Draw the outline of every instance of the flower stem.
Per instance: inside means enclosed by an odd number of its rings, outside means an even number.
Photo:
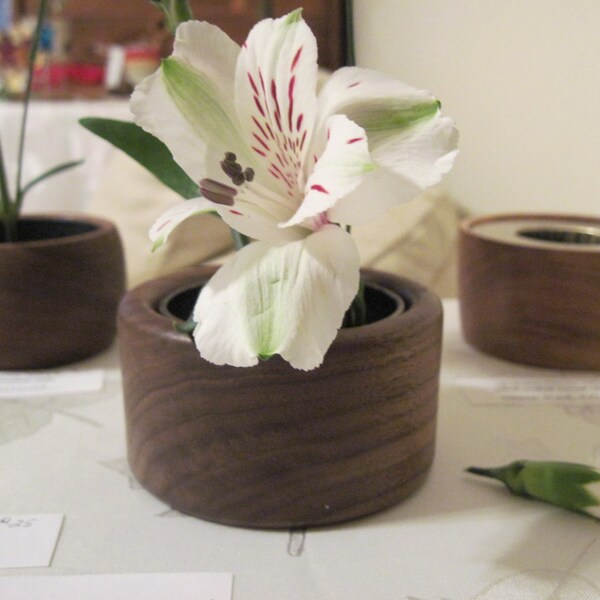
[[[179,24],[193,19],[193,14],[187,0],[151,0],[152,3],[163,11],[166,17],[166,26],[170,33],[174,33]]]
[[[346,66],[356,66],[354,36],[353,11],[353,0],[345,0],[344,9],[345,25],[345,40],[346,44],[345,53],[345,62]]]
[[[272,0],[261,0],[259,7],[259,18],[263,19],[272,18],[274,14],[273,5]]]
[[[250,243],[250,238],[240,233],[236,230],[230,227],[231,234],[233,239],[234,245],[235,250],[238,251],[242,249],[242,248]]]
[[[497,479],[498,478],[493,469],[477,467],[468,467],[465,472],[467,472],[481,476]]]

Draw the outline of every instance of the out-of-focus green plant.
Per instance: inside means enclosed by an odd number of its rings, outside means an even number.
[[[28,67],[27,80],[23,103],[23,109],[19,134],[19,141],[17,155],[16,179],[12,191],[8,178],[2,145],[0,142],[0,221],[3,231],[3,241],[8,242],[18,242],[18,235],[17,224],[25,196],[29,190],[49,177],[81,164],[82,161],[71,161],[60,164],[44,172],[27,183],[23,185],[23,166],[25,154],[25,137],[28,112],[32,94],[34,73],[37,55],[40,42],[42,28],[46,19],[48,0],[40,0],[36,24],[28,59]]]

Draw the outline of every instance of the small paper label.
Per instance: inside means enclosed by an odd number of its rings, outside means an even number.
[[[46,567],[50,565],[63,522],[63,514],[6,515],[0,514],[0,568],[41,567]]]
[[[101,391],[104,385],[104,374],[101,369],[77,371],[8,372],[0,370],[0,399],[7,398],[33,397],[66,394],[93,392]]]
[[[16,577],[0,577],[0,599],[5,600],[71,600],[75,599],[96,600],[131,600],[135,599],[154,600],[232,600],[232,591],[233,575],[229,573],[171,573],[167,574],[128,574]]]
[[[528,377],[469,378],[459,378],[454,383],[469,392],[469,398],[475,403],[484,404],[488,403],[509,402],[528,404],[587,405],[600,403],[600,378],[594,377]]]

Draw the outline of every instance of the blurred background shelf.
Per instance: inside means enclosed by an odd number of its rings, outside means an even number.
[[[146,0],[53,0],[50,10],[50,20],[56,27],[56,36],[64,38],[59,42],[64,46],[60,59],[76,65],[105,65],[110,46],[143,44],[157,49],[159,55],[166,56],[171,52],[172,38],[164,28],[162,12]],[[319,61],[321,67],[334,70],[345,63],[344,0],[306,0],[300,4],[295,0],[189,0],[196,19],[208,21],[220,27],[238,43],[242,43],[254,23],[265,15],[281,16],[302,4],[304,17],[316,36],[319,44]],[[43,96],[63,98],[75,96],[96,97],[102,94],[101,84],[79,84],[63,87],[62,91],[50,90]],[[13,0],[12,13],[13,23],[17,23],[36,13],[39,0]]]

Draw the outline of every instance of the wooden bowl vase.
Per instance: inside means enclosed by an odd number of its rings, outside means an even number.
[[[589,217],[524,214],[508,214],[474,218],[462,224],[459,240],[459,292],[462,326],[465,340],[476,348],[491,355],[519,363],[548,368],[600,370],[600,219]]]
[[[320,368],[307,372],[295,370],[277,356],[252,368],[218,367],[201,359],[190,337],[174,330],[173,319],[189,315],[199,289],[214,271],[206,268],[183,272],[148,282],[129,292],[120,305],[118,334],[123,376],[129,464],[137,478],[153,494],[181,512],[219,523],[256,528],[282,528],[321,525],[353,519],[393,506],[421,485],[433,460],[441,343],[442,309],[438,298],[421,286],[398,277],[372,272],[365,273],[369,309],[385,316],[367,325],[340,331]]]
[[[115,226],[106,220],[80,215],[72,217],[43,215],[23,217],[18,224],[19,242],[6,243],[0,236],[0,370],[33,369],[54,367],[87,358],[108,347],[116,335],[116,316],[118,304],[125,291],[125,272],[122,245]]]

